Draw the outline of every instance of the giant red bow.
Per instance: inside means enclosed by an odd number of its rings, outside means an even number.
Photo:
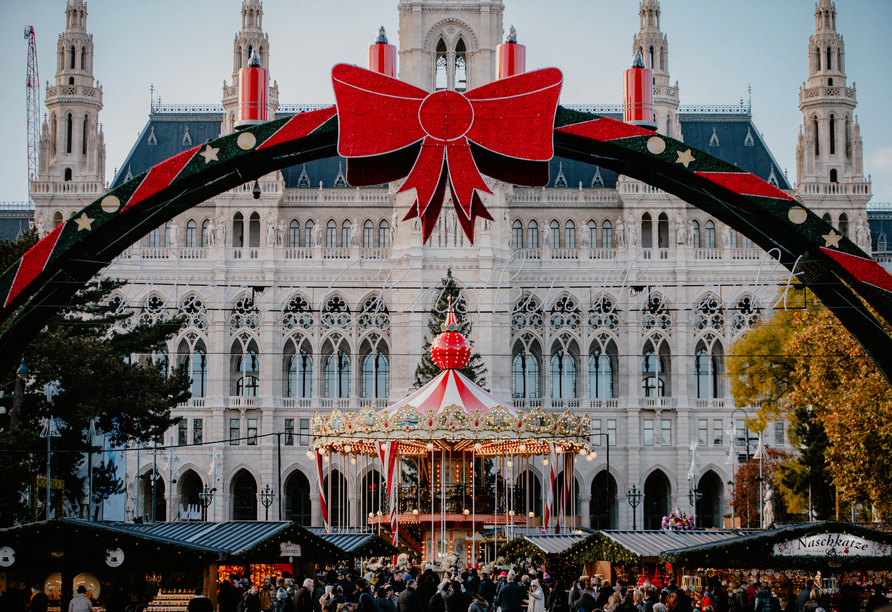
[[[452,91],[428,92],[393,78],[354,66],[341,64],[334,67],[332,75],[339,120],[338,153],[347,158],[347,182],[353,186],[377,185],[408,176],[398,193],[416,189],[416,199],[404,220],[420,216],[425,243],[433,230],[442,206],[448,181],[459,222],[472,244],[475,217],[492,220],[477,191],[491,193],[482,179],[481,173],[508,183],[529,186],[545,186],[549,179],[548,161],[553,157],[553,126],[562,80],[562,73],[553,67],[493,82],[462,94]]]

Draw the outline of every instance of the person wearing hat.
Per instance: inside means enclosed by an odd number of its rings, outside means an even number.
[[[280,588],[275,591],[275,599],[269,608],[269,612],[295,612],[295,607],[289,598],[286,589]]]

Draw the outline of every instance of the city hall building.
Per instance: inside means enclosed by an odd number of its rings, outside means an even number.
[[[478,219],[471,245],[447,202],[431,238],[424,243],[418,220],[403,221],[413,201],[394,184],[358,189],[347,184],[345,160],[336,157],[283,169],[206,201],[135,243],[107,268],[105,276],[130,280],[114,299],[135,323],[185,315],[187,324],[162,353],[145,357],[189,366],[193,399],[173,411],[182,420],[161,442],[178,448],[127,454],[126,519],[173,520],[191,518],[207,490],[207,520],[263,520],[265,488],[283,492],[268,508],[268,517],[321,526],[311,432],[313,415],[385,408],[410,394],[441,282],[450,273],[463,292],[457,311],[474,325],[470,340],[486,366],[484,387],[517,408],[588,414],[596,459],[576,462],[575,509],[582,527],[630,529],[634,519],[627,493],[634,487],[644,493],[636,524],[654,530],[674,507],[693,514],[688,492],[698,490],[697,523],[718,528],[731,513],[730,486],[739,455],[746,455],[742,411],[736,410],[725,373],[725,357],[740,334],[768,316],[789,276],[763,249],[698,209],[647,184],[569,159],[553,158],[546,188],[523,188],[487,179],[486,206],[494,220]],[[731,162],[793,195],[870,252],[866,207],[872,192],[862,168],[862,142],[834,3],[819,0],[813,37],[803,41],[799,107],[802,112],[794,185],[779,168],[754,123],[749,105],[709,106],[682,104],[684,84],[670,79],[669,36],[661,30],[659,1],[643,0],[629,60],[637,51],[654,74],[654,113],[659,132]],[[39,176],[32,184],[36,226],[43,234],[106,191],[106,159],[99,117],[105,101],[93,71],[94,48],[83,1],[69,0],[59,44],[55,81],[47,87]],[[496,79],[496,48],[505,38],[502,0],[399,0],[398,78],[426,90],[469,90]],[[111,184],[114,188],[169,157],[236,128],[240,72],[255,51],[266,68],[275,43],[263,31],[264,9],[257,0],[245,0],[233,22],[232,78],[223,84],[220,102],[200,106],[154,104],[145,127]],[[379,505],[376,466],[339,466],[331,500],[334,525],[361,526]],[[274,86],[268,94],[270,117],[282,117],[316,107],[281,101]],[[763,431],[763,445],[791,449],[783,421]],[[573,105],[584,100],[561,100],[564,105],[622,120],[622,106]],[[155,496],[144,476],[159,468]],[[221,56],[219,70],[225,75],[230,60]],[[536,471],[534,492],[540,493],[542,475]]]

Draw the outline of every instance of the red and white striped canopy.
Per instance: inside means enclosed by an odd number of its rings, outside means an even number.
[[[512,415],[516,414],[512,405],[492,395],[471,381],[457,370],[449,369],[441,372],[437,377],[409,396],[384,410],[381,414],[391,418],[397,415],[402,408],[413,407],[421,414],[426,414],[430,417],[438,415],[450,406],[455,405],[463,409],[466,414],[473,416],[475,410],[479,410],[482,417],[498,406],[507,409]]]

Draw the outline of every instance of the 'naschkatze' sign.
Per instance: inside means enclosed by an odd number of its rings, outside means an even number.
[[[793,556],[829,556],[852,557],[877,557],[892,554],[892,546],[878,542],[871,541],[857,536],[837,533],[828,533],[801,537],[794,540],[775,544],[773,548],[773,555],[786,557]]]

